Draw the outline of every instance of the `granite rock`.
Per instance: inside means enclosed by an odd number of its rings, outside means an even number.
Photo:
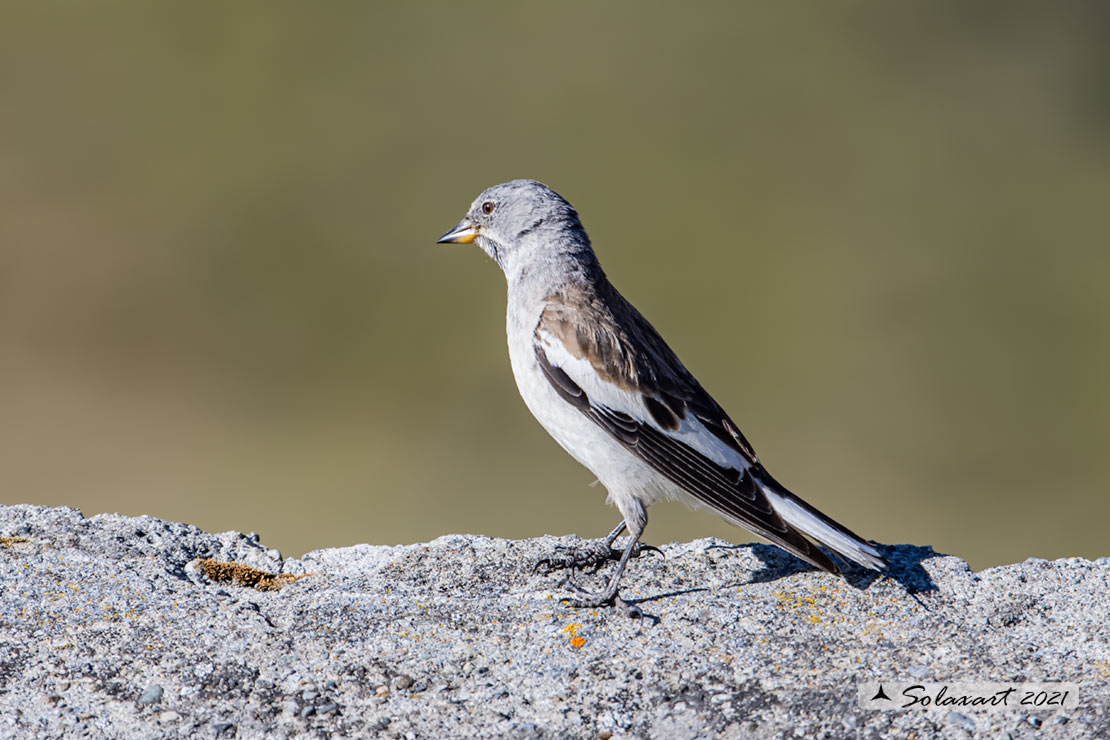
[[[253,535],[206,533],[194,527],[151,518],[104,515],[88,518],[72,508],[0,506],[0,737],[511,737],[517,738],[876,737],[1085,737],[1110,735],[1110,559],[1034,560],[975,573],[962,560],[911,545],[883,548],[893,566],[888,577],[850,569],[845,580],[814,571],[777,548],[708,539],[668,545],[631,563],[621,591],[643,614],[633,619],[622,609],[574,610],[558,602],[569,591],[566,572],[544,573],[533,565],[558,546],[574,546],[578,538],[549,536],[521,542],[451,534],[425,544],[332,548],[285,560]],[[856,700],[860,683],[882,681],[1072,681],[1080,687],[1079,708],[864,710]],[[574,581],[596,589],[607,571],[575,575]]]

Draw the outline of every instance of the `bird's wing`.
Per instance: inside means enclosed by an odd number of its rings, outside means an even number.
[[[607,282],[588,288],[567,287],[549,297],[534,333],[534,351],[539,367],[558,395],[610,434],[619,443],[681,489],[734,523],[745,527],[818,567],[838,574],[838,566],[777,514],[760,483],[764,472],[753,449],[726,414],[683,365],[651,325]]]

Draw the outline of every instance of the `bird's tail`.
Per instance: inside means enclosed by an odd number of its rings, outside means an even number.
[[[886,561],[874,546],[793,494],[765,473],[756,480],[779,516],[790,525],[841,556],[873,570],[886,570],[888,565]]]

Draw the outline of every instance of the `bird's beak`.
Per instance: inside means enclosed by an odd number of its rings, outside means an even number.
[[[444,243],[472,243],[478,236],[478,227],[472,224],[469,220],[465,218],[436,241],[437,244]]]

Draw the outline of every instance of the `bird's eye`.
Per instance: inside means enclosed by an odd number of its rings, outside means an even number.
[[[487,201],[482,204],[481,208],[483,213],[487,215],[491,214],[494,209],[494,203]]]

